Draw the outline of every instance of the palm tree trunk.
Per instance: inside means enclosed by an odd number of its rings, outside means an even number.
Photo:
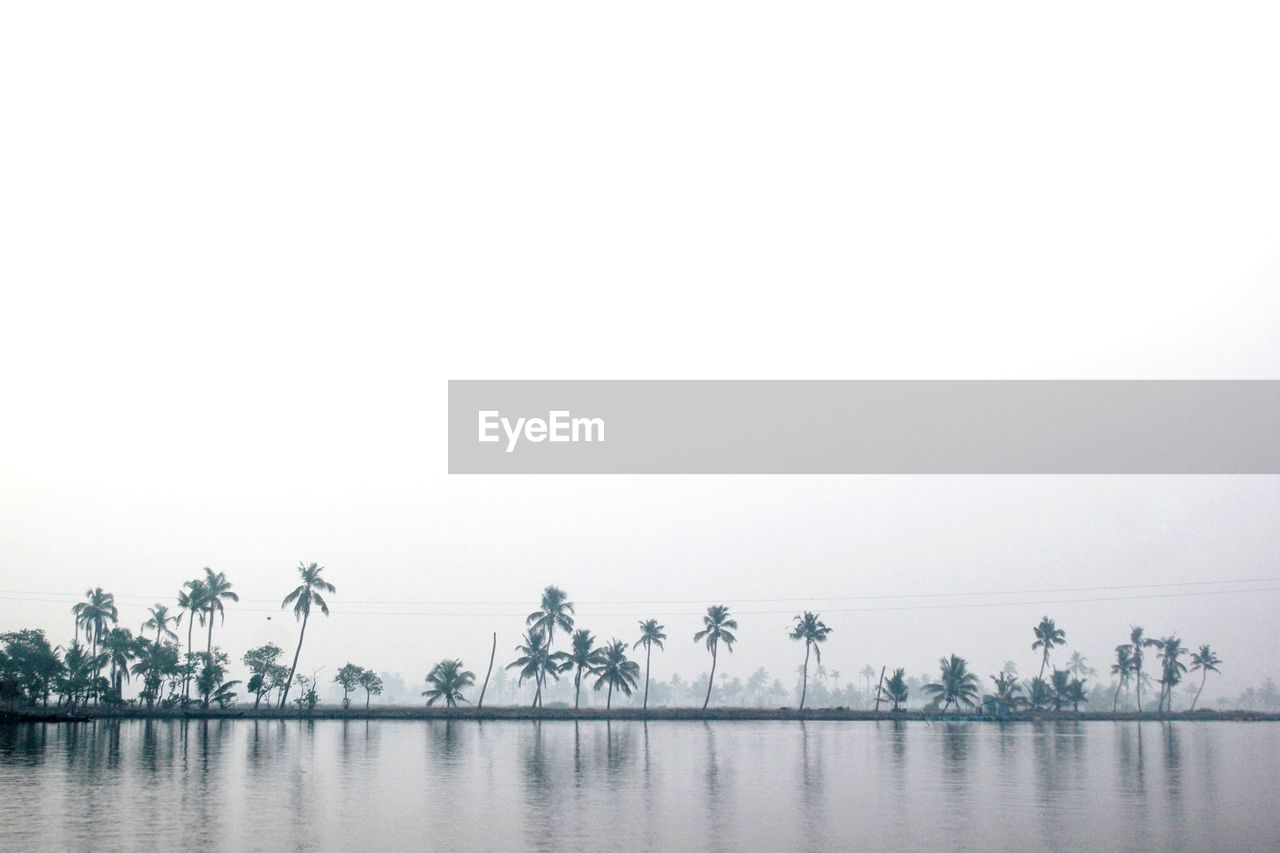
[[[799,706],[799,710],[803,710],[805,700],[807,693],[807,668],[810,652],[810,645],[806,640],[806,653],[804,663],[802,685],[802,694]]]
[[[209,616],[208,636],[207,645],[207,655],[210,662],[212,661],[211,653],[212,645],[213,615],[213,609],[210,607]]]
[[[296,669],[305,634],[305,631],[309,617],[309,608],[304,614],[303,622],[300,632],[299,641],[295,653],[288,679],[284,686],[278,709],[284,709],[289,691]]]
[[[709,678],[707,691],[702,710],[706,711],[714,682],[714,677],[717,659],[718,645],[713,644],[712,648],[713,662]]]
[[[1202,672],[1202,682],[1194,697],[1190,707],[1190,711],[1194,711],[1197,703],[1207,679],[1208,670],[1204,669]]]
[[[1123,682],[1118,683],[1114,696],[1113,701],[1113,714],[1117,712],[1118,704],[1118,699],[1119,693]]]
[[[613,682],[614,681],[610,680],[607,695],[607,701],[606,710],[607,712],[611,710],[611,697],[613,689]]]
[[[575,673],[575,701],[574,708],[576,713],[579,709],[580,693],[580,683],[582,668],[579,664]]]
[[[651,657],[651,643],[646,643],[646,659],[645,682],[645,690],[642,710],[647,710],[647,701],[649,689],[649,673]]]
[[[1142,675],[1141,668],[1139,665],[1135,670],[1135,688],[1138,711],[1141,715],[1142,711],[1141,695]]]
[[[482,708],[488,682],[489,682],[496,653],[496,631],[493,634],[493,643],[491,651],[491,657],[488,669],[476,707],[478,709]]]
[[[191,654],[192,642],[192,635],[195,618],[195,613],[193,609],[190,613],[188,636],[187,654]],[[189,699],[189,690],[190,672],[184,672],[183,695],[184,702]]]
[[[1048,656],[1048,648],[1046,645],[1045,651],[1042,658],[1042,665],[1038,676],[1042,679],[1044,670],[1047,664]]]

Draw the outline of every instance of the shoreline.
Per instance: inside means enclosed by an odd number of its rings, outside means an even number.
[[[874,722],[978,722],[999,723],[1073,721],[1154,722],[1280,722],[1280,713],[1235,710],[1229,711],[1202,710],[1170,713],[1039,711],[1010,714],[1002,717],[979,713],[928,713],[918,710],[894,712],[830,708],[808,709],[773,708],[732,708],[710,709],[687,708],[621,709],[616,710],[555,708],[537,709],[507,706],[487,708],[428,708],[409,706],[358,708],[320,707],[308,712],[251,709],[165,710],[89,708],[70,712],[39,709],[0,711],[0,723],[65,723],[104,720],[328,720],[361,721],[386,720],[420,721],[459,720],[488,721],[671,721],[700,722],[807,721]]]

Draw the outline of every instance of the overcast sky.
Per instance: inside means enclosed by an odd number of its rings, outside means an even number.
[[[658,666],[691,677],[707,667],[691,636],[703,605],[726,600],[742,611],[741,645],[724,667],[739,676],[761,664],[786,677],[803,653],[782,631],[805,595],[835,629],[823,661],[849,675],[869,662],[925,670],[944,652],[968,655],[985,675],[1008,657],[1032,668],[1031,625],[1047,611],[1099,667],[1133,624],[1220,647],[1226,691],[1275,675],[1277,592],[1079,603],[889,611],[884,608],[993,598],[834,600],[849,596],[1022,591],[1280,576],[1280,478],[449,478],[444,471],[447,378],[1280,378],[1280,121],[1273,19],[1106,5],[1107,29],[1061,10],[938,8],[926,14],[699,6],[608,11],[593,5],[345,16],[339,8],[254,9],[251,26],[234,7],[130,14],[91,6],[74,20],[38,6],[7,11],[0,42],[0,108],[10,129],[0,144],[0,630],[36,625],[69,640],[69,599],[96,584],[118,594],[127,627],[207,565],[226,572],[246,601],[230,608],[218,642],[238,654],[250,643],[295,641],[292,618],[268,613],[294,584],[297,561],[321,561],[338,589],[332,618],[309,632],[302,670],[351,661],[417,678],[446,654],[481,670],[491,630],[508,650],[546,582],[564,585],[595,633],[632,639],[638,617],[662,614],[673,640]],[[1132,590],[1020,596],[1028,601],[1139,594]]]

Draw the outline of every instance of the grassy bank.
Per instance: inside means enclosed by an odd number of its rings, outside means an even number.
[[[426,708],[419,706],[389,706],[345,709],[335,706],[320,706],[309,712],[243,709],[174,711],[137,708],[89,708],[70,713],[51,710],[0,711],[0,722],[65,722],[130,719],[176,720],[186,719],[317,720],[506,720],[517,721],[630,720],[673,721],[801,721],[1028,722],[1060,720],[1083,721],[1203,721],[1280,722],[1280,714],[1237,710],[1229,711],[1202,710],[1165,714],[1125,712],[1041,711],[1012,714],[1004,718],[983,714],[928,714],[914,709],[897,713],[833,708],[799,710],[787,708],[718,708],[712,709],[684,708],[620,709],[615,710],[558,708],[532,709],[527,707],[457,708]]]

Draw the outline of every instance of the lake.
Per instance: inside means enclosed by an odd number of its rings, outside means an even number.
[[[702,722],[249,721],[100,721],[84,724],[0,725],[0,849],[281,849],[670,850],[920,849],[1235,850],[1280,849],[1280,728],[1270,723],[1194,722],[1138,723]]]

